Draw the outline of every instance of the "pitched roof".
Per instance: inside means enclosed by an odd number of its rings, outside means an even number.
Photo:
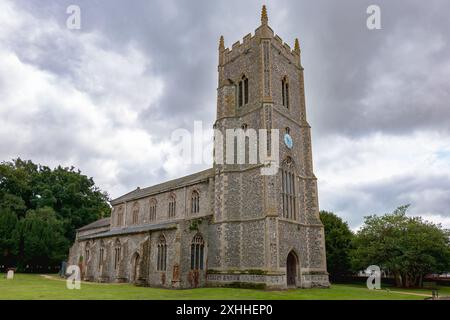
[[[165,223],[153,224],[147,224],[143,225],[131,226],[119,229],[116,229],[98,233],[81,236],[77,239],[84,240],[96,238],[108,237],[121,235],[126,234],[132,234],[145,232],[149,231],[162,230],[173,229],[177,227],[177,222],[163,222]]]
[[[106,217],[93,222],[78,229],[76,230],[79,231],[83,231],[97,228],[106,227],[110,225],[110,217]]]
[[[159,193],[182,187],[205,180],[213,176],[214,172],[213,168],[205,170],[187,176],[172,180],[159,184],[149,187],[141,189],[139,188],[113,200],[111,202],[112,205],[120,203],[145,197],[150,195]]]

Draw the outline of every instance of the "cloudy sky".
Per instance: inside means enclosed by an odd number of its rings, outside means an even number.
[[[215,118],[218,38],[223,33],[227,47],[259,26],[261,1],[159,0],[69,0],[0,0],[0,161],[19,157],[52,166],[60,164],[77,166],[113,198],[139,186],[146,186],[209,167],[208,163],[197,165],[183,163],[175,154],[171,133],[178,128],[193,130],[194,121],[203,121],[205,129],[210,129]],[[367,214],[390,212],[399,205],[411,203],[411,213],[450,227],[450,53],[450,1],[386,0],[297,1],[268,1],[269,23],[277,34],[292,45],[297,36],[300,40],[305,71],[308,117],[312,127],[315,170],[319,180],[320,208],[333,211],[347,220],[352,228],[358,228]],[[370,30],[366,28],[367,8],[372,3],[381,7],[381,30]],[[73,3],[81,8],[81,30],[68,30],[66,8]]]

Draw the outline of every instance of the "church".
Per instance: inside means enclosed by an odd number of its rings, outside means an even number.
[[[139,188],[111,201],[112,215],[78,229],[75,241],[69,252],[69,264],[80,266],[82,280],[101,282],[128,282],[144,286],[172,288],[192,288],[208,286],[225,286],[273,289],[323,287],[329,286],[326,264],[324,229],[319,217],[317,180],[313,172],[311,130],[306,117],[304,70],[301,63],[301,48],[296,38],[293,50],[268,26],[267,8],[263,6],[260,25],[255,32],[234,43],[231,48],[225,48],[223,36],[219,40],[218,62],[217,112],[214,128],[221,132],[236,128],[272,131],[277,128],[279,134],[279,164],[275,175],[261,175],[261,164],[245,164],[214,163],[210,169],[146,188]]]

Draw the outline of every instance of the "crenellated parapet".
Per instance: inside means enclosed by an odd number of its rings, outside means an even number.
[[[244,37],[242,41],[237,41],[231,45],[231,49],[223,47],[221,50],[220,54],[222,58],[219,63],[223,65],[232,62],[240,56],[247,53],[254,45],[254,41],[260,41],[261,38],[256,35],[249,33]],[[300,48],[295,45],[293,50],[288,43],[284,42],[282,38],[275,34],[271,39],[271,43],[274,48],[281,54],[282,54],[290,61],[294,64],[300,65]],[[296,42],[298,45],[298,40]]]
[[[223,65],[233,61],[238,57],[248,52],[248,50],[252,47],[254,43],[252,42],[255,40],[255,36],[250,33],[244,37],[242,41],[237,41],[232,45],[231,49],[223,47],[223,51],[220,51],[220,55],[224,58],[221,59]]]
[[[272,45],[277,49],[279,53],[284,55],[290,62],[300,67],[300,49],[298,43],[298,39],[296,39],[296,41],[294,45],[294,49],[290,49],[292,48],[285,42],[283,40],[280,36],[276,35],[273,38]]]
[[[252,47],[259,44],[264,40],[269,40],[274,48],[281,54],[287,58],[290,62],[299,67],[301,67],[300,58],[300,53],[301,53],[298,39],[295,40],[294,49],[287,43],[279,36],[275,34],[268,24],[268,18],[266,6],[263,6],[261,17],[261,24],[255,31],[253,35],[250,33],[243,37],[243,39],[232,44],[231,48],[225,48],[223,36],[221,36],[219,44],[219,67],[234,61],[242,55],[247,54]]]

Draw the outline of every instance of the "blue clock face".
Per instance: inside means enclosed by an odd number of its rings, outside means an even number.
[[[291,136],[289,134],[285,134],[284,137],[284,141],[286,146],[290,149],[292,149],[293,145],[293,141]]]

